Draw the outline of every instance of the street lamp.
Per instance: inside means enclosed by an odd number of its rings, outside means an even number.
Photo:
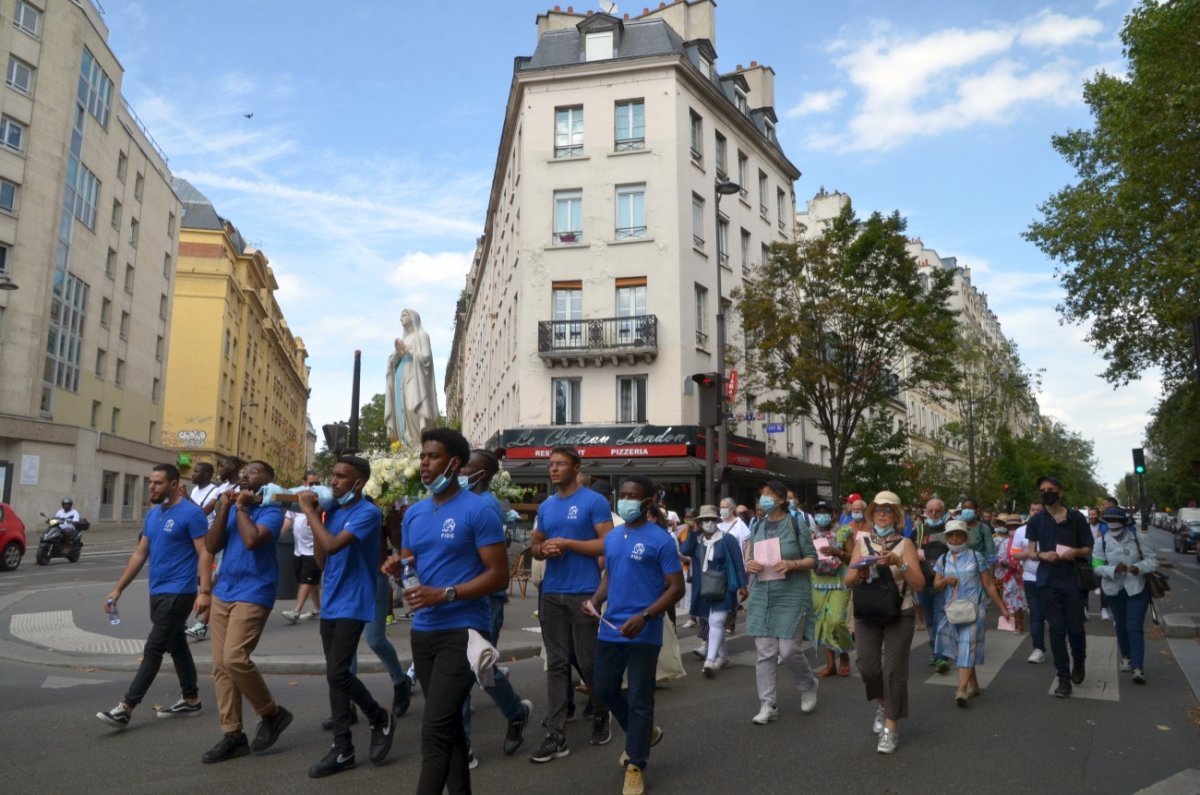
[[[0,275],[0,290],[5,291],[14,291],[20,288],[18,285],[14,283],[10,277],[6,275]]]
[[[721,223],[720,204],[722,197],[739,193],[741,189],[740,185],[728,179],[719,179],[714,183],[715,199],[715,217],[716,221],[715,234],[717,252],[716,285],[717,290],[716,341],[717,352],[716,367],[718,378],[719,397],[721,409],[717,429],[718,445],[717,472],[725,473],[728,463],[727,400],[726,383],[726,337],[722,282],[721,243]],[[728,496],[728,484],[723,479],[720,490],[722,497]],[[715,479],[716,472],[709,471],[710,481]],[[725,240],[727,249],[729,241]]]

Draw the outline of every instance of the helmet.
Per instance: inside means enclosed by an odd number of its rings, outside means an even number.
[[[73,505],[73,501],[72,498],[68,497],[63,499],[62,504],[65,506]]]

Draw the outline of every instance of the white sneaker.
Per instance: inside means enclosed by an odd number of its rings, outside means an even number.
[[[701,671],[706,678],[711,678],[715,677],[718,668],[714,660],[706,660]]]
[[[184,631],[187,636],[199,641],[207,640],[208,634],[208,627],[206,623],[198,622],[194,625]]]
[[[300,613],[296,617],[298,621],[309,621],[315,618],[319,618],[319,611],[311,610],[313,611],[307,611]]]
[[[299,619],[300,614],[297,610],[286,609],[281,612],[282,617],[290,624],[295,625]]]
[[[1111,620],[1110,611],[1106,608],[1102,608],[1101,613],[1101,619],[1106,621]]]
[[[731,666],[731,662],[729,656],[717,658],[716,663],[716,668],[721,669],[727,668]]]
[[[877,708],[873,724],[873,733],[877,735],[884,731],[885,725],[885,709],[881,706]]]
[[[814,683],[813,689],[806,691],[802,691],[801,696],[801,712],[807,714],[813,712],[817,704],[817,685]]]
[[[1130,658],[1121,658],[1119,666],[1119,670],[1122,672],[1130,672],[1133,670]]]
[[[777,708],[767,702],[762,702],[760,710],[751,721],[758,725],[765,725],[778,719],[778,715]]]
[[[680,628],[688,628],[686,629],[694,628],[698,626],[698,622],[694,619],[690,619],[680,625]]]
[[[692,651],[694,655],[703,659],[707,658],[707,643],[701,643],[697,648]]]
[[[1027,661],[1028,663],[1035,664],[1040,664],[1045,662],[1045,651],[1035,648],[1032,652]]]
[[[898,735],[896,731],[884,728],[880,734],[876,752],[883,754],[889,754],[894,753],[898,745]]]

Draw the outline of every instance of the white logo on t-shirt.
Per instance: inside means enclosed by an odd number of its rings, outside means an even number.
[[[576,520],[578,517],[578,506],[573,505],[569,507],[567,518],[569,520]]]
[[[456,524],[453,518],[449,518],[445,520],[442,528],[441,537],[444,539],[453,539],[455,530]]]
[[[645,552],[645,548],[644,544],[639,542],[634,545],[630,557],[632,560],[641,561]]]
[[[175,524],[174,519],[168,519],[165,523],[163,527],[163,532],[168,533],[172,533],[174,525]]]

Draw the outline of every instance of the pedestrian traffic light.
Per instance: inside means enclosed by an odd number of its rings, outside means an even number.
[[[1146,470],[1145,457],[1143,448],[1135,448],[1132,450],[1134,466],[1134,471],[1139,475],[1144,474]]]
[[[692,374],[692,380],[698,385],[699,408],[698,425],[714,428],[722,422],[722,392],[720,375],[715,372]]]
[[[336,456],[341,454],[348,447],[349,433],[349,425],[343,422],[327,424],[322,426],[327,448],[331,452]]]

